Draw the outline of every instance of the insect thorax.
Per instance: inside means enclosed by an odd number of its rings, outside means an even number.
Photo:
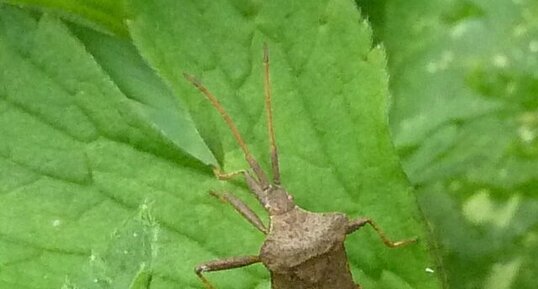
[[[327,253],[336,248],[343,247],[343,243],[345,239],[348,220],[345,214],[341,213],[317,213],[309,212],[297,207],[287,213],[271,217],[271,223],[268,235],[261,249],[260,256],[263,263],[271,272],[286,272],[299,265]]]

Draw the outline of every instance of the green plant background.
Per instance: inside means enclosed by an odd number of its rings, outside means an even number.
[[[264,165],[267,148],[263,116],[261,52],[262,42],[267,41],[271,49],[276,129],[281,150],[284,182],[302,206],[313,211],[340,210],[354,216],[367,215],[377,220],[392,237],[420,236],[420,244],[396,251],[384,248],[367,228],[346,242],[354,275],[364,288],[534,288],[538,271],[537,217],[538,89],[538,5],[530,1],[357,1],[363,16],[370,17],[371,29],[351,1],[263,2],[237,1],[215,4],[197,1],[42,1],[3,1],[23,8],[2,4],[0,20],[0,288],[202,288],[192,272],[192,265],[215,257],[256,253],[263,238],[229,208],[208,197],[207,190],[231,190],[256,207],[240,182],[226,184],[215,181],[208,166],[219,163],[231,171],[245,166],[228,132],[210,106],[180,77],[183,70],[197,75],[219,96]],[[268,288],[268,276],[261,265],[246,269],[211,274],[210,278],[218,288]],[[424,224],[391,143],[396,144],[405,172],[417,189],[418,203],[427,220]],[[389,84],[393,100],[388,118]]]
[[[399,150],[406,173],[417,188],[420,204],[436,235],[447,274],[447,279],[452,288],[533,288],[537,285],[538,229],[538,3],[534,1],[459,1],[414,1],[407,3],[396,1],[358,1],[373,24],[376,37],[386,45],[390,60],[391,88],[394,97],[390,120],[395,143]]]

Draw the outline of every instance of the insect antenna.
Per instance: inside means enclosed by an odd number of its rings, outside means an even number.
[[[261,168],[259,164],[250,152],[239,131],[235,124],[220,102],[218,100],[199,80],[192,76],[186,73],[183,73],[184,77],[196,87],[200,91],[205,95],[212,105],[220,114],[231,131],[235,139],[242,150],[244,154],[246,160],[249,165],[254,172],[259,182],[260,186],[264,189],[268,187],[268,183],[267,178],[265,174]]]
[[[273,125],[272,104],[271,100],[272,92],[270,80],[270,71],[269,54],[268,47],[266,43],[264,43],[264,56],[263,60],[264,66],[264,82],[265,104],[267,122],[267,126],[270,143],[270,152],[272,168],[273,178],[273,183],[279,186],[280,182],[280,172],[279,165],[278,154],[275,135]]]

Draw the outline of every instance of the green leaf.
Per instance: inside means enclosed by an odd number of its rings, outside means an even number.
[[[241,183],[218,183],[209,170],[178,145],[179,140],[163,132],[162,126],[135,101],[141,99],[163,104],[145,93],[135,94],[133,79],[118,72],[118,63],[110,56],[118,46],[132,56],[130,48],[92,33],[69,28],[51,16],[37,16],[4,5],[0,11],[0,65],[5,68],[0,74],[0,251],[0,288],[60,288],[68,276],[79,276],[93,252],[107,252],[107,248],[119,248],[112,232],[121,229],[142,203],[150,202],[155,220],[159,225],[158,255],[151,260],[151,274],[126,270],[132,288],[141,287],[151,278],[150,288],[202,288],[193,270],[195,264],[214,258],[257,253],[264,238],[231,209],[208,196],[208,190],[230,190],[262,212]],[[267,166],[267,146],[263,105],[262,42],[268,42],[271,52],[275,126],[281,157],[283,182],[302,207],[314,211],[344,211],[352,217],[368,216],[377,221],[390,237],[396,239],[419,236],[421,242],[403,249],[387,250],[370,228],[350,236],[346,244],[355,278],[365,288],[439,288],[436,276],[423,270],[436,265],[428,253],[426,233],[413,196],[392,147],[387,122],[388,93],[384,51],[379,47],[372,48],[371,32],[351,2],[343,1],[311,2],[297,6],[274,2],[265,4],[158,1],[132,1],[129,6],[134,15],[129,28],[139,51],[177,95],[181,96],[206,142],[227,169],[245,168],[243,157],[219,117],[198,92],[181,77],[183,70],[196,74],[217,94],[236,121],[256,156]],[[243,269],[211,274],[208,278],[219,288],[269,288],[269,274],[261,264]],[[124,259],[103,257],[101,268],[109,270]],[[134,57],[125,57],[129,71],[140,62]]]
[[[448,3],[444,1],[387,1],[382,4],[385,12],[374,20],[389,54],[394,103],[391,113],[391,121],[397,146],[404,159],[404,167],[412,182],[419,186],[420,202],[427,217],[432,223],[443,253],[448,275],[448,288],[534,288],[538,282],[536,227],[538,220],[538,102],[536,96],[538,85],[538,20],[535,16],[538,12],[536,1],[475,1],[459,0]],[[380,8],[374,4],[374,15],[379,15]],[[505,277],[503,282],[498,282],[500,275]]]
[[[267,167],[267,146],[263,105],[262,42],[268,42],[271,52],[275,123],[282,166],[283,181],[301,206],[314,211],[343,211],[353,216],[367,215],[377,220],[394,237],[419,235],[426,241],[413,198],[392,148],[386,122],[387,98],[387,79],[383,49],[372,47],[370,30],[349,1],[312,1],[298,5],[274,2],[263,5],[238,1],[226,4],[166,1],[130,1],[133,19],[130,23],[131,34],[141,53],[187,102],[194,119],[206,139],[213,138],[218,126],[225,165],[229,171],[245,167],[245,162],[228,131],[209,104],[181,75],[185,71],[196,75],[216,94],[233,117],[255,153]],[[383,288],[376,281],[386,275],[398,276],[389,282],[395,288],[435,288],[437,284],[434,276],[424,272],[426,267],[436,267],[428,255],[425,243],[402,250],[387,251],[371,231],[366,230],[357,236],[352,236],[347,244],[352,265],[359,281],[370,284],[365,288]],[[223,226],[216,224],[206,228],[206,246],[220,253],[214,257],[257,253],[256,243],[238,246],[234,239],[239,235],[229,228],[222,233],[214,229]],[[245,277],[237,284],[235,272],[213,273],[210,278],[223,288],[252,288]],[[222,245],[223,239],[232,243],[228,246]],[[405,265],[395,260],[409,260]],[[196,262],[207,260],[203,255]]]

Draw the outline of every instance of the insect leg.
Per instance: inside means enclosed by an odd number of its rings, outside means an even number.
[[[404,240],[396,241],[391,241],[385,234],[377,224],[368,218],[359,218],[349,222],[347,229],[347,234],[351,234],[363,226],[369,224],[377,233],[382,240],[385,245],[392,248],[404,246],[417,241],[417,238],[408,239]]]
[[[270,80],[270,73],[269,54],[267,44],[264,44],[264,56],[263,60],[264,66],[264,84],[265,104],[267,123],[268,133],[270,141],[270,153],[272,166],[273,180],[273,184],[280,185],[280,173],[279,166],[278,153],[276,144],[276,140],[273,126],[272,107],[271,97],[272,93],[271,85]]]
[[[223,172],[220,168],[216,167],[214,167],[213,170],[213,172],[217,179],[220,180],[227,181],[234,178],[235,177],[240,175],[244,175],[246,172],[245,170],[241,170],[229,172]]]
[[[262,187],[262,186],[249,172],[245,170],[241,170],[229,173],[223,173],[219,168],[214,168],[213,171],[216,177],[220,180],[229,180],[241,174],[245,177],[245,180],[249,189],[256,197],[262,206],[265,208],[266,206],[265,202],[266,198],[266,193]]]
[[[223,172],[218,168],[214,168],[213,171],[216,177],[220,180],[229,180],[237,176],[242,174],[245,178],[247,185],[249,189],[257,198],[263,207],[266,207],[264,202],[265,198],[265,194],[264,190],[259,182],[245,170],[241,170],[228,173]]]
[[[226,270],[231,269],[238,268],[250,265],[261,261],[259,256],[243,256],[241,257],[234,257],[206,262],[195,267],[195,272],[202,281],[204,285],[207,289],[216,289],[210,283],[203,275],[203,273],[214,271]]]
[[[213,191],[209,193],[222,201],[228,203],[233,206],[233,208],[259,230],[263,233],[267,235],[267,229],[261,220],[255,212],[251,209],[242,201],[233,195],[228,193],[224,193],[220,194]]]

